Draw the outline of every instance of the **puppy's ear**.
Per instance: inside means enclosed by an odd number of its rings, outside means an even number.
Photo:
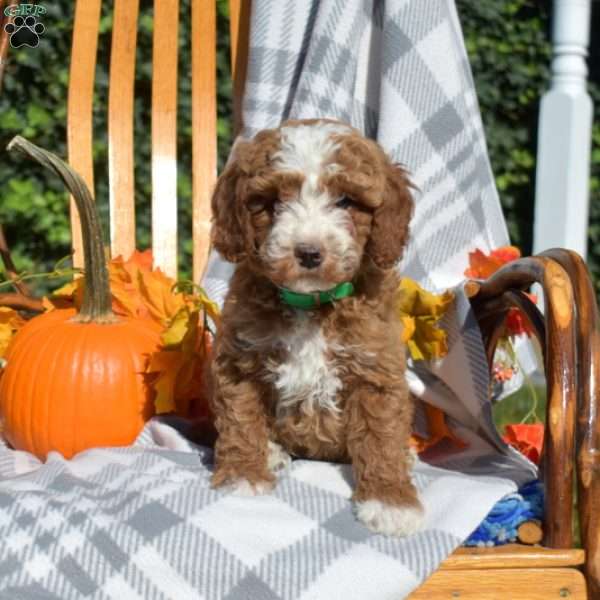
[[[405,171],[401,166],[389,163],[386,170],[387,179],[382,204],[375,210],[370,238],[366,247],[366,252],[378,267],[385,269],[392,268],[402,257],[404,248],[408,240],[410,219],[413,213],[413,202],[411,194],[412,186]]]
[[[218,180],[211,200],[212,214],[212,221],[211,240],[214,247],[226,260],[236,263],[242,261],[246,254],[244,229],[240,219],[240,204],[242,200],[240,196],[240,179],[243,175],[234,153]]]

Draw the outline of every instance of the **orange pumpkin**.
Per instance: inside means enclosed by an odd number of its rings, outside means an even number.
[[[80,215],[84,242],[85,285],[84,300],[78,313],[75,309],[58,309],[33,318],[14,337],[6,354],[7,365],[0,380],[0,416],[3,422],[3,435],[14,448],[26,450],[44,459],[49,451],[55,450],[68,458],[89,447],[124,445],[131,443],[154,412],[154,393],[146,381],[146,367],[150,354],[160,347],[160,328],[148,321],[117,317],[112,312],[109,282],[102,242],[102,234],[94,202],[83,180],[58,158],[17,136],[9,145],[29,156],[59,175],[72,193]]]

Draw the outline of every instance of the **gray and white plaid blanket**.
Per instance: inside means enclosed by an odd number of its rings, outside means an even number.
[[[245,136],[290,117],[330,116],[346,120],[381,142],[396,160],[408,166],[419,189],[411,243],[401,270],[431,290],[455,287],[457,301],[445,318],[449,341],[449,355],[437,364],[414,364],[410,374],[411,389],[421,400],[443,408],[468,448],[460,452],[440,452],[415,466],[415,479],[426,507],[426,526],[423,532],[403,540],[370,534],[351,514],[351,475],[348,467],[312,461],[296,461],[282,474],[274,494],[256,498],[238,498],[210,489],[211,452],[189,443],[179,431],[184,425],[151,421],[132,448],[93,449],[67,461],[53,453],[44,465],[26,454],[0,446],[0,600],[71,599],[337,600],[383,600],[407,596],[465,539],[500,498],[536,475],[535,467],[503,445],[493,425],[487,391],[489,380],[480,334],[460,286],[470,249],[488,250],[508,242],[489,164],[479,111],[453,0],[253,0],[249,70],[244,103]],[[204,287],[221,302],[233,266],[212,255]],[[421,412],[415,426],[423,433],[426,426]]]
[[[281,475],[273,494],[251,498],[238,497],[210,489],[211,451],[191,444],[175,429],[157,420],[150,422],[132,447],[88,450],[69,461],[52,452],[44,466],[25,453],[0,450],[0,600],[76,600],[82,598],[128,600],[274,600],[281,599],[324,600],[399,599],[411,591],[475,528],[500,496],[513,490],[510,481],[486,476],[471,477],[418,462],[414,476],[426,509],[427,530],[403,540],[372,534],[355,520],[350,501],[352,477],[349,466],[298,460]]]

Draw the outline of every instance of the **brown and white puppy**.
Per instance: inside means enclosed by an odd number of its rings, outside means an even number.
[[[394,310],[394,294],[400,280],[395,267],[406,243],[412,210],[410,184],[404,171],[391,162],[380,147],[343,123],[327,120],[287,121],[279,128],[260,132],[253,140],[240,142],[218,183],[212,201],[214,246],[225,258],[237,264],[222,314],[222,325],[215,341],[212,367],[212,407],[218,432],[213,486],[231,485],[239,493],[262,493],[274,486],[276,468],[289,461],[289,453],[300,457],[351,462],[355,479],[354,498],[357,517],[375,532],[404,536],[418,530],[422,521],[422,507],[410,477],[411,457],[407,447],[414,413],[405,378],[405,349],[401,341],[401,326]],[[292,308],[280,300],[280,287],[303,293],[329,290],[346,280],[354,283],[355,294],[310,310]]]

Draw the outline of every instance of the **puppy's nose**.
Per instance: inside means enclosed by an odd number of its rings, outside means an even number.
[[[318,267],[322,261],[322,256],[319,248],[308,244],[298,244],[295,248],[295,255],[300,265],[305,268],[312,269]]]

